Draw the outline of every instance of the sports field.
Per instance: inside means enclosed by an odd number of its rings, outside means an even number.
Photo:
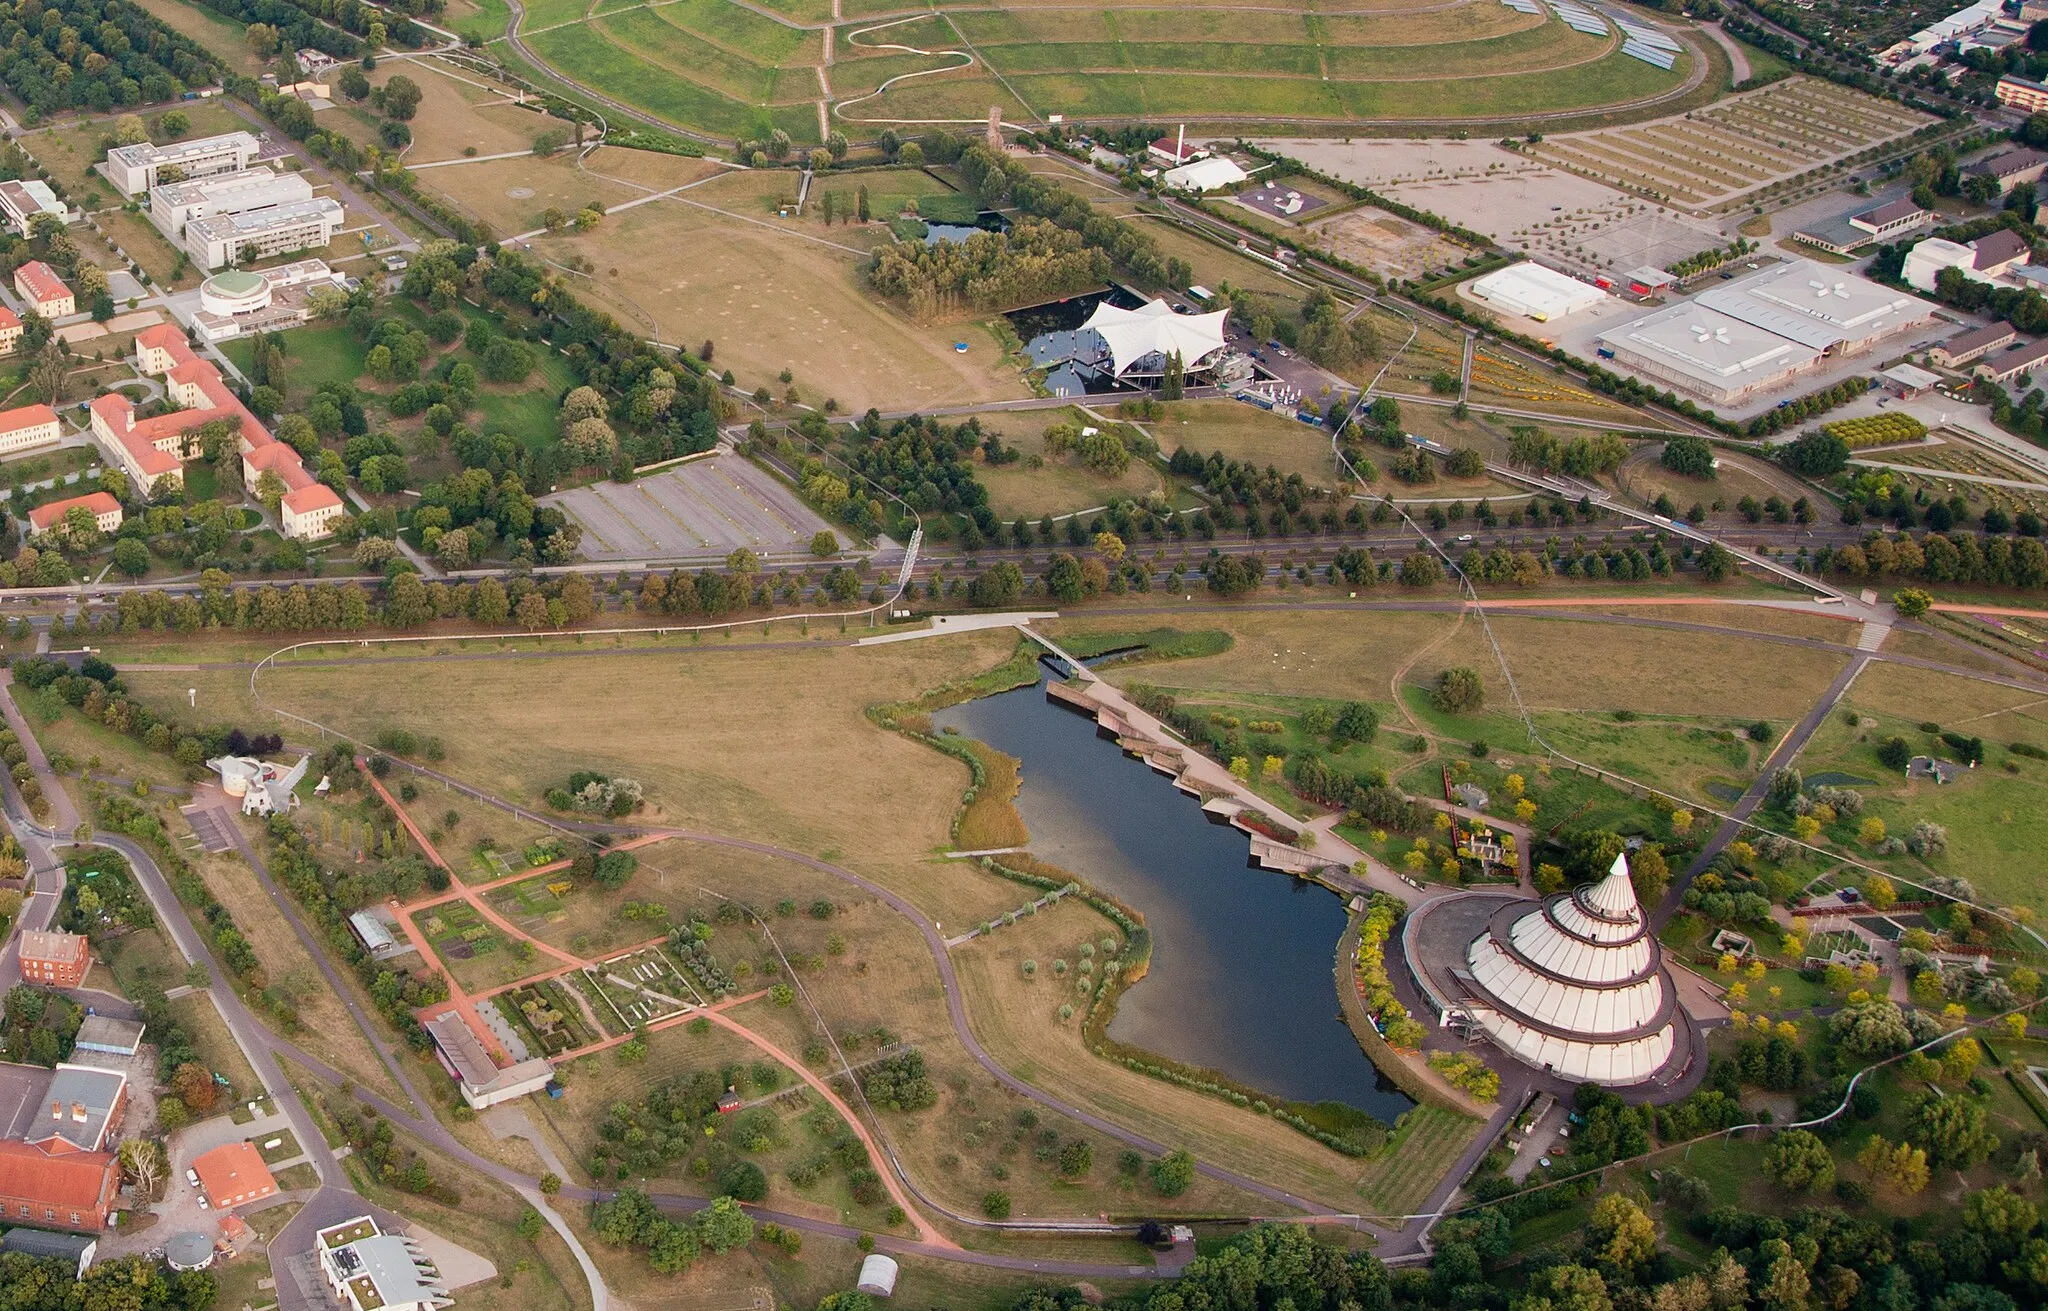
[[[1487,0],[1456,0],[1449,6],[1404,0],[1340,0],[1339,5],[1259,8],[1219,4],[1091,9],[1024,2],[907,8],[898,0],[793,0],[744,6],[732,0],[536,0],[527,6],[517,35],[528,53],[561,78],[692,130],[716,136],[760,137],[779,127],[801,144],[837,127],[858,138],[891,123],[983,120],[992,104],[1012,123],[1153,118],[1284,123],[1498,119],[1636,105],[1690,89],[1705,71],[1690,50],[1668,71],[1621,54],[1618,32],[1596,37],[1574,31],[1547,12],[1530,16]],[[510,53],[505,31],[487,11],[463,25]]]

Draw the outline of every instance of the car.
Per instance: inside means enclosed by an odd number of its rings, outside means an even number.
[[[202,1194],[197,1197],[197,1204],[201,1210],[210,1210],[209,1202],[205,1196]]]
[[[1282,349],[1280,341],[1276,339],[1270,339],[1265,343],[1267,347],[1279,352]]]
[[[189,1184],[194,1187],[198,1187],[200,1182],[197,1173],[195,1169],[188,1169],[186,1173],[186,1178]]]
[[[1455,539],[1457,543],[1463,544],[1472,542],[1474,538],[1473,534],[1467,533],[1460,535]]]

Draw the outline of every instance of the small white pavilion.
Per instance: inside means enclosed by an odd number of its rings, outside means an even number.
[[[260,816],[286,812],[300,804],[294,790],[308,772],[311,757],[303,755],[296,764],[288,769],[256,758],[224,756],[207,761],[206,765],[220,776],[223,790],[227,796],[241,800],[242,814]]]
[[[1178,354],[1187,375],[1212,366],[1225,347],[1226,309],[1199,315],[1179,315],[1164,300],[1155,300],[1135,309],[1126,309],[1101,301],[1081,329],[1097,333],[1108,348],[1112,372],[1117,378],[1164,375],[1168,357]]]

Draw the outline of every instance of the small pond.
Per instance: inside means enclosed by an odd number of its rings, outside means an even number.
[[[1093,720],[1050,701],[1040,685],[942,710],[933,721],[990,744],[1023,762],[1019,808],[1032,836],[1032,854],[1065,868],[1142,912],[1155,938],[1150,973],[1122,996],[1109,1035],[1295,1101],[1340,1101],[1390,1122],[1412,1104],[1372,1064],[1339,1014],[1333,972],[1336,945],[1347,921],[1343,902],[1322,887],[1251,867],[1244,834],[1209,822],[1196,801],[1098,732]]]

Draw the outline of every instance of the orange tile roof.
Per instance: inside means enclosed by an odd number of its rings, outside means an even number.
[[[50,406],[41,403],[0,411],[0,434],[9,433],[56,422],[58,416]],[[0,327],[6,326],[5,320],[0,320]]]
[[[118,1186],[118,1162],[113,1153],[72,1151],[52,1156],[37,1146],[14,1140],[0,1141],[0,1197],[15,1198],[67,1211],[72,1210],[98,1212],[113,1196]]]
[[[0,306],[0,330],[8,330],[18,328],[22,326],[20,318],[15,312],[4,306]]]
[[[30,298],[37,303],[61,298],[72,294],[69,288],[52,268],[42,261],[31,261],[16,270],[16,280],[21,287],[25,288]]]
[[[208,1198],[216,1205],[230,1205],[275,1193],[277,1189],[273,1176],[254,1144],[245,1141],[219,1146],[195,1158],[190,1166],[198,1175]]]
[[[38,530],[44,530],[61,520],[71,507],[83,507],[96,516],[120,509],[119,502],[109,493],[102,491],[46,504],[35,508],[30,513],[31,526]]]
[[[114,392],[93,400],[93,412],[102,415],[141,467],[152,477],[180,471],[182,466],[176,458],[153,448],[154,441],[217,420],[225,420],[239,427],[247,461],[254,470],[275,469],[291,491],[285,500],[295,513],[342,504],[338,495],[315,480],[293,448],[278,442],[226,384],[215,365],[193,353],[183,333],[173,325],[159,323],[143,330],[135,337],[138,349],[161,351],[171,357],[170,381],[197,388],[206,402],[205,407],[138,421],[133,418],[133,404]]]

